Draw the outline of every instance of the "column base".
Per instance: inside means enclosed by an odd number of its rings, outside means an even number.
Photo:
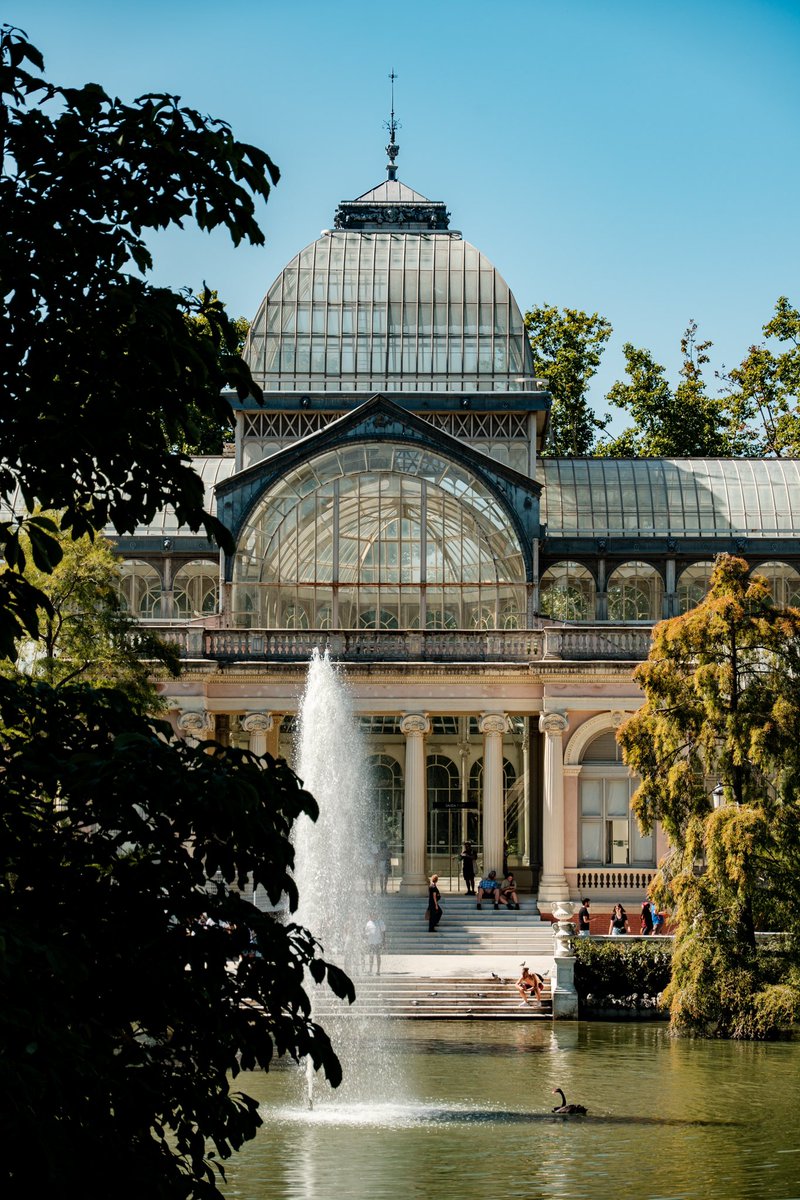
[[[565,876],[552,875],[552,876],[542,875],[539,883],[537,899],[540,908],[559,901],[570,900],[569,886]]]
[[[423,873],[404,874],[401,879],[398,891],[400,895],[409,895],[422,896],[427,895],[429,884],[429,880]]]

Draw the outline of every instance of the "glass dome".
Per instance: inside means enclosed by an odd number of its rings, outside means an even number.
[[[436,455],[401,444],[354,444],[325,453],[299,466],[260,498],[239,539],[233,578],[233,616],[237,625],[264,628],[453,628],[466,629],[519,627],[526,621],[525,566],[520,544],[510,521],[486,487],[465,469]]]
[[[282,391],[517,391],[536,387],[531,355],[520,310],[504,279],[478,250],[452,231],[394,231],[332,230],[298,253],[272,284],[253,321],[244,354],[256,381],[267,392]]]

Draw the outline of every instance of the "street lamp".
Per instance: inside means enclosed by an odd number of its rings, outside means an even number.
[[[720,781],[712,791],[714,808],[718,809],[724,806],[724,789]]]

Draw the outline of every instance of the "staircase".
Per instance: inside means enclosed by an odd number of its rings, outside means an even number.
[[[385,921],[387,932],[386,955],[510,955],[517,959],[538,956],[551,957],[553,953],[553,937],[550,923],[542,920],[533,898],[522,897],[520,911],[500,907],[498,911],[484,901],[481,912],[476,910],[476,899],[462,894],[442,895],[443,916],[435,934],[429,934],[424,916],[427,898],[392,894],[375,898],[376,909]]]
[[[414,978],[362,976],[355,979],[357,998],[352,1006],[345,1005],[324,993],[314,999],[314,1018],[322,1020],[343,1015],[358,1018],[392,1018],[422,1020],[548,1020],[552,1018],[550,979],[546,977],[540,1007],[530,1004],[521,1005],[520,996],[514,985],[518,975],[516,971],[498,979],[457,977],[453,978]]]

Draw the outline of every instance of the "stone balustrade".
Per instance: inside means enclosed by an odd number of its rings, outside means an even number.
[[[648,655],[651,629],[646,626],[579,626],[543,625],[530,630],[392,630],[360,629],[356,630],[226,629],[148,621],[147,626],[178,648],[182,658],[227,661],[306,661],[315,647],[328,648],[335,659],[352,662],[496,662],[519,663],[542,661],[641,661]]]

